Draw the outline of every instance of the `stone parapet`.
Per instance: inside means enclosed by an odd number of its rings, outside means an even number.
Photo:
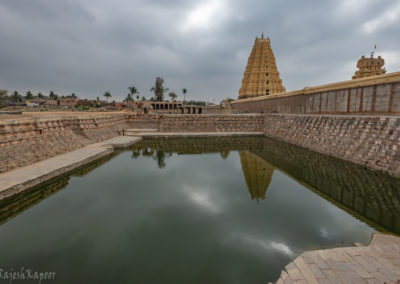
[[[232,110],[241,113],[275,113],[298,114],[382,114],[387,115],[400,114],[400,72],[381,75],[313,87],[308,87],[303,89],[290,92],[266,96],[238,100],[231,103]]]

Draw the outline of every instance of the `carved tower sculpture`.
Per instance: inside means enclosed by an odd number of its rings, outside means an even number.
[[[372,54],[371,57],[367,58],[363,56],[359,59],[357,63],[357,67],[360,69],[355,72],[355,75],[351,79],[355,79],[362,78],[377,75],[385,74],[386,72],[385,68],[381,68],[384,66],[384,59],[379,56],[377,57],[379,58],[374,58]]]
[[[249,57],[242,81],[242,85],[239,91],[239,99],[267,95],[276,93],[285,92],[285,89],[280,78],[280,75],[277,68],[274,55],[270,45],[270,39],[262,37],[260,38],[256,38],[253,48]]]

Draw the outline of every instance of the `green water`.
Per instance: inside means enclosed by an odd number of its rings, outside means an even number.
[[[398,232],[398,200],[399,180],[367,171],[356,166],[285,144],[261,138],[221,139],[209,139],[145,140],[131,149],[117,153],[105,160],[80,170],[19,198],[0,205],[0,268],[4,271],[18,270],[22,267],[42,272],[56,272],[55,279],[44,283],[265,283],[276,280],[284,266],[304,251],[339,246],[348,246],[355,242],[366,243],[377,229]],[[386,191],[390,193],[390,198],[382,197]]]

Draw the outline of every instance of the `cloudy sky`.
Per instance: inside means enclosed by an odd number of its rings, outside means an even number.
[[[388,72],[400,71],[400,0],[274,0],[130,0],[85,0],[0,0],[0,89],[16,90],[24,94],[28,90],[47,94],[51,89],[61,96],[74,92],[81,97],[94,98],[109,90],[115,99],[122,99],[128,92],[127,86],[136,86],[142,95],[151,97],[150,89],[156,76],[163,76],[167,87],[181,95],[182,88],[188,88],[188,98],[201,100],[218,101],[227,97],[237,97],[246,63],[256,36],[260,36],[262,32],[271,38],[271,43],[286,90],[350,79],[355,70],[356,61],[363,55],[367,55],[377,44],[377,54],[384,57]]]

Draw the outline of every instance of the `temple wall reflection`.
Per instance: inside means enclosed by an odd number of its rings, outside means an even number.
[[[120,152],[116,151],[109,155],[75,170],[66,175],[58,177],[36,186],[23,193],[12,196],[12,198],[2,200],[0,203],[0,225],[15,217],[25,211],[44,200],[65,188],[68,184],[70,177],[75,176],[82,177],[110,160]]]
[[[357,217],[363,219],[363,221],[372,222],[390,231],[400,233],[400,180],[387,175],[365,169],[357,165],[324,155],[320,154],[292,145],[266,138],[264,147],[257,150],[252,149],[252,153],[265,160],[300,181],[314,191],[323,195]]]
[[[222,159],[226,159],[232,151],[238,150],[244,177],[250,194],[251,199],[264,199],[272,178],[275,169],[278,169],[293,177],[313,191],[317,193],[359,218],[375,227],[380,227],[400,234],[400,180],[380,173],[367,170],[359,166],[282,142],[267,138],[251,137],[219,137],[217,138],[202,138],[184,139],[180,138],[168,139],[146,139],[136,144],[131,147],[132,157],[136,158],[142,155],[154,159],[160,168],[168,167],[168,159],[173,153],[184,154],[219,153]],[[5,222],[67,186],[70,175],[81,176],[88,173],[115,156],[119,152],[115,152],[109,156],[77,170],[69,175],[54,180],[47,185],[43,185],[38,189],[34,189],[13,199],[0,203],[0,224]]]

